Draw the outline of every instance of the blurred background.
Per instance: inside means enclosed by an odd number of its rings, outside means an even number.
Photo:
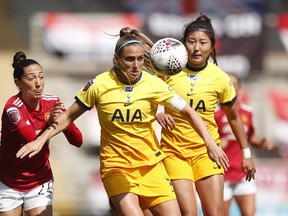
[[[44,67],[46,83],[45,91],[59,96],[67,107],[74,101],[75,94],[88,80],[94,78],[98,73],[111,68],[116,36],[122,27],[128,26],[141,30],[154,41],[164,37],[181,38],[183,26],[198,16],[200,12],[207,14],[211,19],[217,35],[218,64],[224,71],[238,74],[243,81],[244,89],[242,97],[253,107],[256,132],[261,136],[267,136],[276,147],[270,152],[253,149],[257,171],[257,216],[288,215],[288,207],[288,84],[288,0],[162,0],[51,0],[47,1],[31,0],[0,0],[0,7],[0,76],[1,96],[0,105],[2,110],[7,99],[18,92],[13,82],[12,65],[13,54],[18,51],[24,51],[28,57],[36,60]],[[79,149],[69,145],[61,133],[51,140],[51,161],[55,179],[55,195],[54,210],[56,216],[101,216],[108,215],[109,207],[106,195],[99,177],[99,127],[96,110],[90,110],[75,122],[82,131],[84,138],[84,145]],[[230,214],[234,216],[239,215],[237,207],[233,206]]]

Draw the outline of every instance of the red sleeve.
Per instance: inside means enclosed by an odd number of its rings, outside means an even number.
[[[63,132],[65,136],[69,143],[77,147],[80,147],[82,145],[83,141],[82,134],[81,132],[76,125],[72,122]]]
[[[17,129],[19,134],[20,134],[20,135],[27,143],[33,141],[39,136],[46,130],[48,125],[46,124],[44,128],[42,129],[38,135],[36,134],[34,130],[31,126],[27,125],[20,127]]]
[[[249,129],[247,133],[247,136],[250,138],[255,132],[253,122],[253,116],[252,112],[250,112],[249,119]]]
[[[26,125],[21,127],[20,127],[17,129],[19,134],[20,134],[21,137],[27,141],[27,143],[32,141],[36,139],[37,136],[35,132],[31,127],[31,126]]]

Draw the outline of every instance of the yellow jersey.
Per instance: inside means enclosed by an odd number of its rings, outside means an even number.
[[[100,160],[101,168],[118,167],[132,168],[155,164],[167,157],[161,150],[154,129],[153,123],[155,119],[158,103],[166,107],[176,94],[163,80],[144,71],[142,71],[141,77],[137,83],[132,85],[125,85],[119,81],[113,72],[107,71],[96,76],[94,80],[91,80],[77,93],[76,100],[88,109],[96,107],[101,128],[100,155]]]
[[[233,104],[236,98],[235,90],[230,80],[229,76],[213,63],[208,62],[205,68],[203,68],[199,71],[191,71],[186,67],[179,73],[170,77],[166,82],[180,97],[184,98],[189,105],[202,117],[209,131],[216,143],[220,143],[217,125],[214,118],[214,112],[218,102],[222,104],[229,103]],[[176,127],[172,130],[162,130],[162,136],[161,140],[162,150],[169,155],[175,155],[186,158],[194,156],[200,153],[207,152],[206,147],[203,140],[182,116],[170,109],[165,109],[165,112],[171,115],[175,121]]]

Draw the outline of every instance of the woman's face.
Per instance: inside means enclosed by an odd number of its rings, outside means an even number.
[[[137,80],[141,73],[143,64],[144,64],[144,49],[142,45],[135,43],[136,44],[132,44],[126,45],[123,49],[123,51],[120,56],[116,54],[115,55],[115,59],[117,63],[123,72],[125,73],[123,78],[128,80],[126,81],[132,82]]]
[[[21,80],[15,80],[15,83],[20,90],[23,97],[30,101],[36,99],[40,99],[44,89],[44,75],[43,70],[41,66],[37,64],[34,64],[24,68],[24,73]]]
[[[188,65],[196,68],[200,68],[204,66],[209,57],[212,51],[212,46],[211,41],[207,34],[201,31],[195,31],[190,33],[184,42],[184,44],[187,50],[188,54]]]

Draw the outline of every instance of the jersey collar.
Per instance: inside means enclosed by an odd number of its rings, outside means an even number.
[[[187,64],[186,67],[188,69],[191,71],[193,71],[198,72],[203,70],[207,67],[208,63],[207,60],[205,64],[203,67],[197,68],[191,66]]]

